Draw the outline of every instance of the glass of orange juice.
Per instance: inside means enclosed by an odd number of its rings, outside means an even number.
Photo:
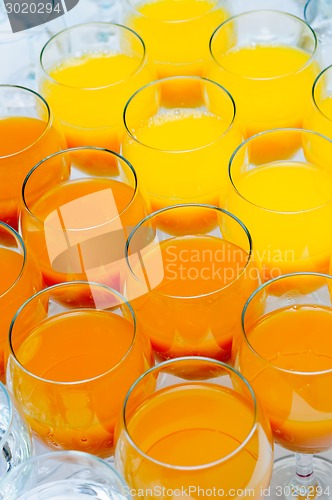
[[[84,147],[60,152],[43,160],[31,171],[25,180],[23,188],[24,207],[21,217],[22,233],[28,247],[34,255],[42,271],[46,285],[75,280],[82,280],[102,282],[120,290],[121,270],[125,265],[125,242],[131,230],[146,214],[143,199],[138,188],[136,174],[129,162],[117,154],[107,150],[89,147]],[[41,194],[39,188],[48,172],[53,172],[53,187],[47,186]]]
[[[317,60],[317,42],[315,33],[303,20],[285,12],[263,10],[248,12],[232,17],[216,29],[210,41],[211,58],[207,70],[207,77],[218,82],[229,90],[236,103],[238,118],[246,137],[268,129],[287,127],[301,127],[305,108],[310,99],[311,88],[314,80],[319,72],[319,66]]]
[[[137,328],[135,317],[131,307],[120,294],[104,285],[84,282],[57,284],[40,292],[27,301],[18,311],[10,327],[10,347],[7,372],[8,385],[17,404],[37,438],[53,449],[74,449],[108,457],[113,453],[114,427],[120,413],[125,394],[134,380],[152,366],[151,346]]]
[[[158,491],[174,492],[173,497],[197,499],[203,496],[212,496],[230,498],[249,496],[258,499],[263,498],[263,491],[269,484],[273,462],[273,449],[271,432],[267,421],[248,382],[234,369],[223,363],[206,358],[187,357],[164,362],[141,376],[132,386],[126,397],[119,427],[115,456],[115,464],[127,483],[133,496],[139,492],[144,499],[158,497]],[[146,392],[146,387],[154,387],[154,391]]]
[[[41,67],[40,90],[48,101],[55,115],[59,120],[65,133],[69,148],[86,145],[104,147],[118,151],[120,138],[123,131],[122,113],[127,100],[136,90],[153,79],[153,74],[147,61],[144,43],[138,35],[127,27],[110,23],[89,23],[75,26],[61,32],[49,40],[41,52]]]
[[[263,285],[249,299],[244,309],[242,318],[243,334],[236,358],[235,365],[248,380],[260,401],[270,421],[275,440],[285,448],[296,453],[296,463],[293,456],[277,461],[272,483],[272,488],[279,492],[281,498],[330,498],[332,483],[331,479],[332,463],[312,455],[332,448],[332,298],[332,276],[312,273],[297,273],[282,276]],[[278,295],[274,294],[278,283]]]
[[[57,451],[33,457],[9,473],[1,484],[0,498],[8,500],[113,500],[129,500],[129,496],[125,494],[126,486],[117,472],[106,461],[87,453],[75,451]]]
[[[332,245],[332,235],[328,228],[332,226],[332,142],[322,135],[301,129],[279,129],[261,133],[245,141],[233,154],[230,163],[229,172],[231,181],[226,208],[242,220],[252,236],[256,260],[262,264],[264,281],[282,274],[301,271],[328,272],[328,268]],[[225,231],[225,237],[232,235],[233,229]]]
[[[0,151],[0,219],[17,229],[21,190],[24,179],[33,166],[43,158],[65,147],[64,138],[54,125],[54,120],[47,102],[37,93],[27,88],[8,85],[0,85],[0,134],[1,138]]]
[[[28,252],[24,243],[20,235],[9,226],[4,223],[0,222],[0,273],[1,277],[0,284],[0,306],[1,310],[0,329],[0,380],[4,381],[5,371],[5,363],[4,356],[8,341],[8,333],[11,321],[18,308],[31,296],[41,289],[43,285],[41,275],[36,263]]]
[[[227,175],[227,167],[230,155],[243,139],[235,119],[235,106],[232,98],[226,90],[216,83],[199,77],[175,77],[156,81],[144,87],[131,97],[125,108],[124,117],[127,133],[123,140],[122,153],[134,165],[147,194],[153,211],[178,203],[207,203],[217,206],[221,194],[225,194],[228,180]]]
[[[125,23],[141,35],[146,45],[148,53],[156,68],[158,78],[181,75],[202,76],[203,70],[209,55],[208,43],[212,33],[223,21],[229,17],[226,0],[124,0],[124,15]]]
[[[32,445],[30,433],[26,424],[22,419],[18,412],[14,407],[9,394],[4,385],[0,381],[0,498],[7,498],[2,496],[3,488],[3,481],[8,472],[17,467],[21,463],[26,461],[32,455]]]
[[[161,210],[149,216],[134,229],[127,242],[127,259],[129,270],[126,279],[125,292],[135,311],[143,331],[150,339],[157,359],[167,359],[187,355],[206,356],[223,361],[230,359],[232,341],[236,342],[241,333],[241,312],[246,300],[259,284],[259,272],[252,258],[251,238],[246,228],[236,217],[216,207],[205,205],[178,205]],[[179,221],[177,232],[172,232],[164,225],[168,218]],[[233,227],[234,238],[225,238],[223,227]],[[196,231],[198,222],[200,230]]]
[[[311,106],[308,106],[304,122],[304,126],[309,129],[314,130],[323,134],[332,139],[332,66],[329,66],[320,73],[316,79],[313,85],[311,102]]]

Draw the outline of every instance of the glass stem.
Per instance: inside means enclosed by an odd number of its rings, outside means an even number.
[[[307,486],[313,483],[314,476],[313,461],[313,455],[309,454],[305,454],[297,453],[296,456],[296,477],[300,484]]]

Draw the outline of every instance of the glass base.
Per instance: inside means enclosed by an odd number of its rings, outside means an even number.
[[[296,499],[303,500],[331,500],[332,496],[332,461],[322,457],[315,456],[313,459],[314,473],[311,483],[308,487],[304,481],[298,480],[296,474],[296,462],[295,455],[292,455],[275,460],[271,483],[269,489],[265,496],[275,499],[284,500],[292,500]]]

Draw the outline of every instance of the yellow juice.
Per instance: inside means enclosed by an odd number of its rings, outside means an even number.
[[[228,176],[227,170],[228,162],[233,150],[241,143],[241,134],[237,127],[229,124],[226,120],[216,114],[193,107],[194,108],[170,109],[165,108],[147,120],[142,120],[135,130],[136,141],[127,135],[123,143],[122,153],[133,165],[148,197],[153,211],[178,203],[202,203],[218,205],[220,197],[224,199],[226,195]]]
[[[329,96],[321,100],[316,99],[316,105],[312,104],[304,121],[304,127],[311,130],[317,131],[331,139],[332,139],[332,96]]]
[[[159,78],[178,75],[202,75],[204,65],[208,58],[209,52],[209,40],[213,32],[229,15],[222,6],[224,2],[217,0],[143,0],[137,4],[136,11],[131,11],[126,20],[126,24],[140,34],[146,45],[149,56],[156,66],[157,72]]]
[[[328,265],[332,244],[332,236],[329,229],[332,223],[332,171],[321,169],[309,163],[283,161],[263,165],[241,174],[239,178],[232,179],[237,190],[232,187],[229,192],[227,204],[227,209],[239,217],[247,227],[252,237],[256,260],[263,264],[263,279],[266,280],[284,273],[300,271],[328,272]],[[225,238],[229,237],[226,227]]]
[[[292,127],[302,127],[304,115],[311,96],[311,89],[315,78],[319,72],[318,64],[312,59],[310,54],[299,48],[283,45],[258,45],[251,47],[246,46],[222,52],[216,48],[214,55],[217,61],[213,61],[210,65],[207,74],[208,78],[218,82],[227,88],[233,97],[236,103],[238,119],[246,136],[248,137],[267,129]]]
[[[41,84],[41,91],[49,103],[55,115],[60,121],[66,136],[69,147],[88,145],[104,147],[115,151],[119,151],[119,141],[123,132],[122,114],[125,105],[130,96],[139,88],[153,79],[144,59],[119,53],[85,53],[79,57],[68,58],[61,64],[52,68],[49,72],[50,79],[44,79]]]

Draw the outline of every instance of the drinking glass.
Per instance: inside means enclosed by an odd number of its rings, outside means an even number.
[[[4,381],[5,371],[5,353],[8,341],[8,333],[11,321],[18,308],[31,296],[43,287],[42,278],[36,263],[27,252],[25,245],[20,235],[10,227],[4,223],[0,222],[0,272],[1,276],[0,289],[0,307],[1,311],[0,328],[0,380]]]
[[[287,273],[301,271],[328,272],[328,268],[332,245],[332,234],[328,229],[332,223],[332,142],[325,137],[314,132],[300,129],[281,129],[263,132],[245,141],[233,154],[230,161],[229,172],[231,181],[226,208],[242,220],[251,234],[254,244],[255,259],[262,264],[262,277],[264,281]],[[225,237],[233,234],[225,229]]]
[[[146,45],[148,53],[156,68],[158,78],[182,75],[203,76],[203,70],[209,55],[208,44],[212,33],[223,21],[229,17],[227,4],[226,0],[159,0],[155,1],[143,0],[124,0],[124,23],[141,35]]]
[[[312,93],[311,104],[308,108],[304,123],[305,127],[307,128],[321,133],[332,139],[332,66],[329,66],[322,71],[316,79],[313,86]]]
[[[230,358],[232,342],[236,343],[241,333],[240,316],[246,300],[259,284],[259,273],[252,258],[251,237],[244,225],[234,216],[213,206],[194,205],[178,205],[161,210],[149,216],[134,228],[127,242],[127,259],[129,270],[126,281],[126,293],[136,313],[143,331],[150,339],[157,359],[167,359],[186,355],[207,356],[224,361]],[[179,221],[177,232],[171,232],[164,224],[168,217]],[[232,228],[236,238],[225,238],[224,227]],[[197,222],[200,228],[197,232]]]
[[[64,138],[55,126],[52,114],[47,103],[40,95],[29,89],[23,87],[7,85],[0,85],[0,133],[1,137],[0,154],[0,219],[17,229],[22,185],[25,177],[34,165],[47,156],[65,147]],[[50,173],[44,181],[49,181]]]
[[[124,107],[130,96],[139,88],[154,79],[147,61],[144,43],[138,35],[127,27],[110,23],[87,23],[71,27],[61,32],[49,40],[42,50],[40,59],[41,67],[40,91],[48,101],[55,115],[59,120],[65,133],[69,147],[84,146],[99,146],[118,151],[123,128],[122,116]]]
[[[331,51],[332,41],[332,4],[331,0],[308,0],[305,6],[304,13],[304,19],[314,30],[319,41],[323,66],[323,68],[332,63]]]
[[[71,451],[62,452],[58,451],[34,457],[9,473],[0,486],[0,499],[5,500],[88,500],[92,498],[96,500],[130,500],[125,493],[126,487],[122,479],[108,463],[96,457],[83,452]]]
[[[38,262],[47,285],[74,280],[82,280],[102,282],[120,290],[121,286],[121,271],[125,264],[125,242],[131,230],[146,214],[144,203],[137,185],[136,173],[127,160],[113,152],[98,148],[84,147],[60,152],[43,160],[32,170],[24,181],[23,192],[24,207],[21,217],[22,233],[28,247]],[[52,186],[45,186],[42,194],[36,187],[43,185],[48,172],[52,172],[53,180]]]
[[[317,56],[317,42],[315,33],[304,21],[288,13],[268,10],[245,12],[233,17],[221,24],[212,35],[210,42],[210,63],[207,69],[207,77],[226,87],[232,95],[236,103],[238,119],[247,137],[268,129],[290,127],[301,127],[306,106],[309,101],[313,82],[319,71]]]
[[[3,480],[6,474],[21,463],[28,459],[31,456],[32,450],[31,436],[25,423],[13,406],[9,395],[4,385],[0,381],[0,493],[3,486]]]
[[[235,120],[235,105],[231,96],[225,89],[216,83],[199,77],[175,77],[154,82],[144,87],[131,97],[125,108],[124,117],[127,133],[122,144],[122,153],[135,167],[147,194],[153,211],[178,203],[204,203],[218,205],[220,195],[225,194],[227,187],[227,167],[230,155],[241,142],[242,137]]]
[[[222,496],[226,498],[248,496],[263,499],[263,491],[269,484],[273,460],[273,448],[269,425],[248,382],[236,371],[224,363],[206,358],[187,357],[162,363],[141,376],[132,386],[126,397],[123,410],[115,454],[115,463],[134,495],[142,491],[142,498],[157,498],[160,491],[173,492],[173,496],[196,498],[203,496]],[[146,386],[155,387],[152,393],[144,394]]]
[[[131,307],[120,294],[103,285],[83,282],[56,285],[40,292],[27,301],[16,314],[10,328],[10,349],[7,372],[8,384],[17,404],[37,438],[53,449],[74,449],[108,457],[112,454],[114,427],[119,415],[126,393],[133,381],[152,365],[152,360],[150,344],[137,328],[135,317]]]
[[[235,361],[235,366],[251,384],[270,421],[275,441],[286,449],[296,453],[296,461],[292,454],[276,462],[271,488],[280,498],[331,498],[332,484],[331,477],[332,463],[325,459],[312,455],[332,449],[332,339],[331,335],[332,317],[332,276],[312,273],[296,273],[283,276],[262,285],[250,298],[246,304],[242,317],[243,333]],[[274,294],[277,282],[278,294]]]

